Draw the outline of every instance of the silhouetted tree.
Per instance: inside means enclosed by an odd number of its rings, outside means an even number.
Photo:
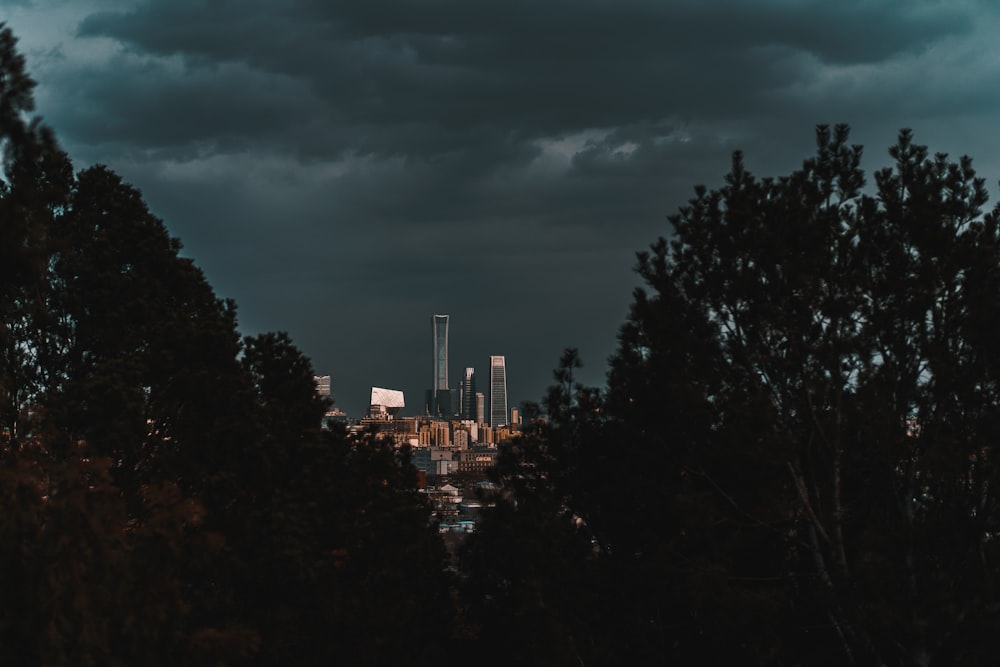
[[[16,37],[0,22],[0,148],[2,152],[2,173],[0,177],[0,427],[8,437],[16,437],[19,431],[31,428],[20,423],[29,418],[29,411],[50,379],[45,372],[52,364],[53,347],[59,346],[52,338],[59,322],[47,312],[52,292],[47,280],[47,263],[52,249],[51,224],[65,205],[72,177],[68,158],[58,150],[50,130],[30,115],[34,107],[32,92],[35,84],[26,73],[24,59],[16,50]]]
[[[493,478],[501,489],[461,556],[465,595],[474,630],[486,644],[502,646],[492,654],[496,663],[628,665],[663,660],[684,664],[721,660],[766,661],[777,653],[768,625],[780,611],[781,597],[734,584],[733,549],[717,530],[721,515],[701,489],[654,439],[662,434],[647,423],[628,430],[607,414],[605,393],[575,382],[575,370],[582,364],[575,350],[565,352],[544,403],[545,417],[535,417],[526,433],[502,451]]]
[[[914,144],[908,130],[890,151],[895,166],[876,172],[872,191],[866,192],[859,147],[849,145],[847,127],[817,129],[817,154],[791,175],[777,179],[755,179],[737,153],[722,189],[703,189],[670,220],[674,233],[639,255],[639,272],[647,286],[638,290],[613,358],[606,397],[568,382],[576,357],[566,357],[549,400],[550,425],[513,449],[506,482],[513,500],[503,511],[515,511],[530,498],[548,498],[550,516],[559,505],[591,534],[598,549],[587,558],[601,619],[595,639],[621,648],[604,656],[656,655],[683,663],[729,658],[762,664],[988,664],[994,658],[979,638],[997,620],[996,477],[992,448],[1000,421],[1000,357],[991,335],[1000,320],[1000,230],[997,209],[985,214],[986,190],[966,157],[954,162]]]
[[[320,431],[325,402],[316,397],[311,364],[284,333],[239,339],[234,304],[218,298],[203,275],[146,205],[140,193],[103,165],[74,173],[47,128],[29,117],[32,87],[10,31],[0,25],[0,145],[4,154],[0,191],[0,429],[0,560],[4,599],[0,607],[0,661],[16,664],[332,664],[428,664],[442,655],[447,644],[435,639],[451,621],[443,545],[428,523],[428,509],[415,490],[415,474],[405,455],[382,443],[349,441],[344,432]]]
[[[320,424],[327,403],[316,395],[312,366],[284,333],[246,338],[242,362],[254,388],[256,407],[254,414],[264,433],[262,442],[250,444],[252,494],[247,527],[232,546],[236,596],[263,636],[258,664],[330,664],[336,662],[361,665],[398,663],[427,664],[444,653],[452,612],[444,570],[445,556],[442,542],[428,524],[430,510],[416,492],[415,470],[401,461],[393,447],[377,441],[348,441],[343,430],[321,431]]]
[[[178,482],[190,493],[215,494],[219,470],[239,452],[240,441],[254,437],[247,424],[252,406],[248,384],[236,358],[240,350],[233,304],[218,299],[191,259],[179,257],[180,243],[168,234],[162,222],[150,213],[138,192],[105,167],[94,167],[78,173],[65,209],[51,230],[59,245],[52,254],[53,316],[61,323],[64,345],[47,400],[51,416],[62,427],[114,462],[116,482],[128,491],[145,482],[167,477]],[[229,494],[231,487],[217,492]]]
[[[480,660],[489,665],[517,664],[522,665],[601,664],[601,650],[607,648],[601,610],[602,591],[588,531],[578,526],[566,500],[565,481],[577,472],[566,452],[553,450],[568,443],[552,432],[573,420],[554,420],[546,423],[538,419],[538,406],[528,405],[526,411],[529,424],[524,435],[502,449],[490,477],[501,491],[484,496],[487,502],[475,533],[469,536],[459,552],[464,628],[475,651],[482,653]],[[559,372],[568,378],[572,369],[564,366]]]
[[[628,428],[647,427],[693,479],[700,479],[734,525],[758,523],[756,543],[773,542],[763,553],[785,554],[783,564],[761,559],[760,577],[789,572],[785,586],[799,622],[787,641],[799,647],[836,647],[842,660],[871,664],[976,664],[987,660],[975,639],[982,627],[996,621],[996,562],[993,544],[997,507],[990,490],[997,483],[991,452],[1000,414],[999,358],[990,334],[1000,319],[1000,236],[997,210],[983,214],[987,191],[966,157],[954,163],[941,153],[933,157],[904,130],[890,153],[896,164],[875,174],[875,191],[865,194],[860,147],[849,146],[847,127],[817,129],[818,154],[790,176],[776,180],[753,178],[737,154],[723,189],[703,190],[671,220],[676,235],[640,255],[639,271],[652,292],[638,291],[610,377],[609,413]],[[656,412],[684,413],[682,429],[656,429]],[[703,416],[692,429],[687,415]],[[733,552],[742,560],[749,544]]]

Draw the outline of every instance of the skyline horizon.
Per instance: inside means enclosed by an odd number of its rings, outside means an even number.
[[[356,398],[360,391],[352,390],[352,400],[342,401],[335,374],[318,369],[310,357],[315,377],[329,377],[329,395],[334,402],[333,407],[340,409],[351,419],[360,419],[368,410],[371,405],[362,403]],[[426,410],[420,404],[426,405],[427,395],[432,389],[414,392],[411,386],[408,390],[400,383],[372,383],[367,387],[365,395],[370,396],[373,388],[391,389],[402,392],[405,404],[399,417],[419,417],[426,415]],[[441,369],[437,355],[438,318],[447,317],[445,339],[450,343],[450,314],[439,313],[430,314],[432,326],[432,358],[433,380],[436,386],[443,377],[438,374]],[[473,369],[477,379],[483,377],[489,382],[492,374],[481,371],[481,366],[461,364],[462,373],[456,376],[456,381],[452,384],[451,367],[447,367],[447,387],[451,390],[459,390],[463,385],[462,377],[469,368]],[[515,402],[510,400],[509,383],[505,400],[507,417],[510,417],[510,409],[522,407],[525,403],[538,402],[542,399],[521,399]],[[506,355],[488,354],[484,366],[492,368],[493,360],[498,357],[504,359],[505,379],[506,384]],[[484,394],[487,406],[490,405],[491,392],[483,391],[484,387],[477,391]],[[450,348],[446,350],[445,365],[451,355]],[[410,399],[411,394],[418,396],[416,400]],[[491,412],[488,406],[487,415]],[[422,402],[420,396],[425,397]]]

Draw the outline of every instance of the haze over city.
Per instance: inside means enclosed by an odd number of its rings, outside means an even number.
[[[995,41],[1000,10],[990,2],[562,2],[226,2],[21,0],[0,3],[37,82],[37,110],[79,167],[104,162],[138,188],[222,296],[236,300],[243,333],[287,330],[321,374],[331,374],[338,405],[354,416],[363,411],[371,385],[402,389],[410,406],[419,402],[430,377],[428,316],[451,314],[451,381],[468,365],[483,371],[491,354],[506,355],[511,402],[540,399],[563,347],[580,348],[586,382],[600,385],[636,280],[633,255],[668,230],[665,219],[690,197],[695,184],[718,185],[735,149],[745,150],[748,168],[760,175],[785,174],[811,152],[816,123],[848,123],[869,164],[882,165],[900,127],[913,127],[917,141],[956,156],[968,152],[994,192],[1000,152],[993,126],[1000,101]]]

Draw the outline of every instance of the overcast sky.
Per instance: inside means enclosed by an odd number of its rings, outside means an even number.
[[[601,385],[635,286],[634,254],[668,231],[665,218],[691,197],[696,184],[719,185],[737,148],[757,175],[786,174],[811,153],[817,123],[850,123],[854,142],[864,144],[868,169],[888,165],[887,150],[903,126],[934,151],[969,155],[992,187],[1000,176],[1000,20],[1000,2],[819,0],[163,0],[120,2],[91,0],[0,0],[1,16],[16,33],[38,86],[37,108],[79,168],[105,163],[140,190],[221,296],[237,300],[242,332],[287,331],[321,374],[330,374],[338,405],[359,417],[373,385],[404,390],[410,415],[432,382],[430,315],[451,314],[450,382],[457,383],[467,365],[476,368],[484,385],[490,354],[506,355],[511,403],[540,399],[563,347],[579,347],[585,363],[583,380]]]

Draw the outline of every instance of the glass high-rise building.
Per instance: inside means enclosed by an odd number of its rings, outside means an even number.
[[[448,357],[449,315],[432,315],[431,321],[433,380],[432,387],[426,391],[426,410],[428,414],[435,416],[450,417],[452,413],[452,400],[448,380]]]
[[[438,391],[449,389],[448,378],[448,339],[449,315],[432,315],[433,366],[433,385],[432,389],[435,397],[439,395]]]
[[[490,426],[495,427],[506,425],[508,422],[505,356],[490,356]]]
[[[461,405],[461,418],[464,420],[476,420],[477,415],[476,412],[476,390],[475,373],[474,368],[466,368],[461,387],[462,392]]]

